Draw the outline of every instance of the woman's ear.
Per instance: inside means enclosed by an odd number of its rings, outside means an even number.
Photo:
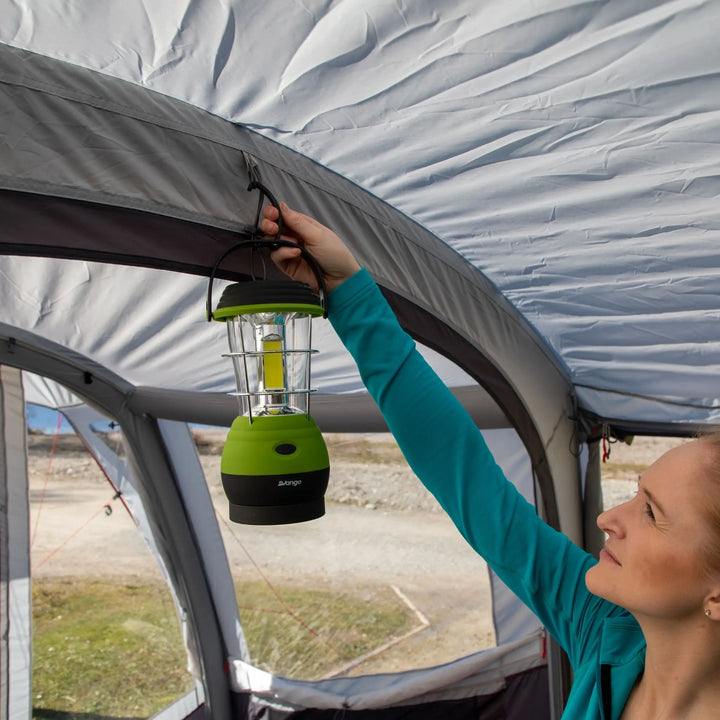
[[[705,615],[709,620],[720,621],[720,580],[717,586],[706,598],[703,607]]]

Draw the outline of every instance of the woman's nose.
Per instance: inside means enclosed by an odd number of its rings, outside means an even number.
[[[622,516],[624,507],[627,503],[622,504],[607,510],[600,514],[597,519],[597,524],[600,529],[607,534],[622,535],[624,532],[624,525],[622,521]]]

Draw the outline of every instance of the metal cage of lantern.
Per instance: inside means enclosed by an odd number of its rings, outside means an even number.
[[[277,350],[248,350],[245,345],[246,339],[242,327],[235,328],[234,325],[243,323],[248,326],[253,326],[242,315],[235,319],[228,319],[227,324],[228,341],[231,347],[233,343],[231,336],[233,332],[241,340],[242,350],[223,354],[222,357],[227,357],[232,360],[238,391],[228,394],[240,398],[247,398],[247,407],[240,406],[241,414],[247,416],[251,425],[254,420],[252,398],[272,398],[278,395],[286,396],[306,396],[306,401],[303,408],[297,408],[301,414],[309,416],[310,410],[309,396],[315,391],[311,386],[311,367],[310,356],[318,352],[312,348],[312,324],[309,317],[303,318],[308,321],[307,337],[304,349],[288,348]],[[251,373],[248,369],[248,359],[258,358],[258,367],[267,355],[278,355],[285,359],[295,355],[303,355],[307,358],[304,364],[304,387],[293,388],[288,379],[281,388],[263,386],[263,390],[259,388],[261,373],[258,368],[256,371],[258,390],[253,391],[249,390],[255,383],[251,382]],[[240,374],[237,361],[238,358],[242,359],[242,374],[246,391],[240,391]],[[288,401],[278,403],[269,399],[265,404],[270,408],[279,405],[290,405]],[[281,361],[282,366],[286,368],[292,363]],[[292,372],[286,369],[283,374],[287,377]],[[301,373],[292,373],[295,377]]]
[[[252,314],[263,314],[262,310],[255,313],[245,312],[225,317],[227,324],[228,342],[231,352],[221,355],[232,359],[237,391],[229,394],[241,398],[247,398],[247,408],[245,414],[253,422],[253,413],[252,398],[268,397],[273,394],[264,390],[251,390],[251,376],[247,364],[248,358],[277,354],[285,358],[298,354],[306,356],[305,369],[305,386],[301,388],[282,388],[282,395],[306,396],[305,408],[301,409],[302,414],[309,415],[310,407],[309,397],[314,391],[311,386],[311,367],[310,356],[318,352],[312,348],[312,329],[311,316],[319,313],[308,314],[307,338],[302,349],[287,349],[285,341],[285,349],[267,351],[249,350],[245,344],[245,335],[241,325],[243,319]],[[236,251],[248,248],[251,252],[251,266],[253,265],[252,251],[259,250],[272,251],[280,247],[292,247],[300,250],[302,258],[306,261],[316,276],[318,287],[319,305],[322,310],[322,316],[327,318],[326,295],[326,288],[323,275],[314,257],[300,245],[291,241],[276,238],[270,241],[265,241],[254,239],[242,241],[228,248],[217,260],[209,277],[206,305],[206,314],[208,321],[219,319],[212,309],[212,295],[213,283],[218,269],[227,256]],[[280,308],[287,305],[287,297],[276,302],[269,297],[264,299],[265,312],[281,314]],[[259,280],[253,276],[247,285],[260,284],[266,287],[273,283],[264,279]],[[240,340],[242,348],[238,351],[233,351],[233,330]],[[242,374],[238,370],[237,357],[242,359]],[[242,306],[249,309],[253,307],[252,302],[245,300],[249,304]],[[244,381],[244,391],[240,391],[241,377]],[[294,314],[301,314],[296,307],[291,310]],[[287,281],[290,284],[303,285],[294,281]],[[243,320],[248,326],[252,325],[251,321]],[[257,375],[258,380],[260,376],[259,369]]]

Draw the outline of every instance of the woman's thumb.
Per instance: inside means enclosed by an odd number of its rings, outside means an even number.
[[[282,217],[283,223],[294,230],[299,219],[301,221],[302,215],[289,207],[286,203],[281,201],[279,205]]]
[[[280,207],[284,224],[290,230],[303,240],[312,242],[313,240],[318,238],[324,227],[308,216],[292,209],[285,203],[281,202]]]

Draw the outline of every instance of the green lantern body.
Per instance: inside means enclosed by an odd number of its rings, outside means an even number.
[[[221,470],[223,485],[230,504],[229,517],[234,522],[249,524],[275,524],[299,522],[320,517],[325,513],[324,497],[329,477],[329,459],[323,437],[313,419],[309,415],[289,414],[274,417],[268,416],[256,418],[251,424],[247,416],[240,416],[235,419],[228,434],[221,458]]]
[[[317,518],[325,514],[324,496],[329,476],[328,454],[321,432],[309,414],[310,372],[310,320],[324,313],[319,301],[306,284],[290,281],[257,281],[233,284],[226,288],[213,315],[214,319],[226,322],[241,411],[231,426],[221,457],[221,472],[224,490],[229,501],[229,516],[232,521],[247,524],[279,524],[300,522]]]

